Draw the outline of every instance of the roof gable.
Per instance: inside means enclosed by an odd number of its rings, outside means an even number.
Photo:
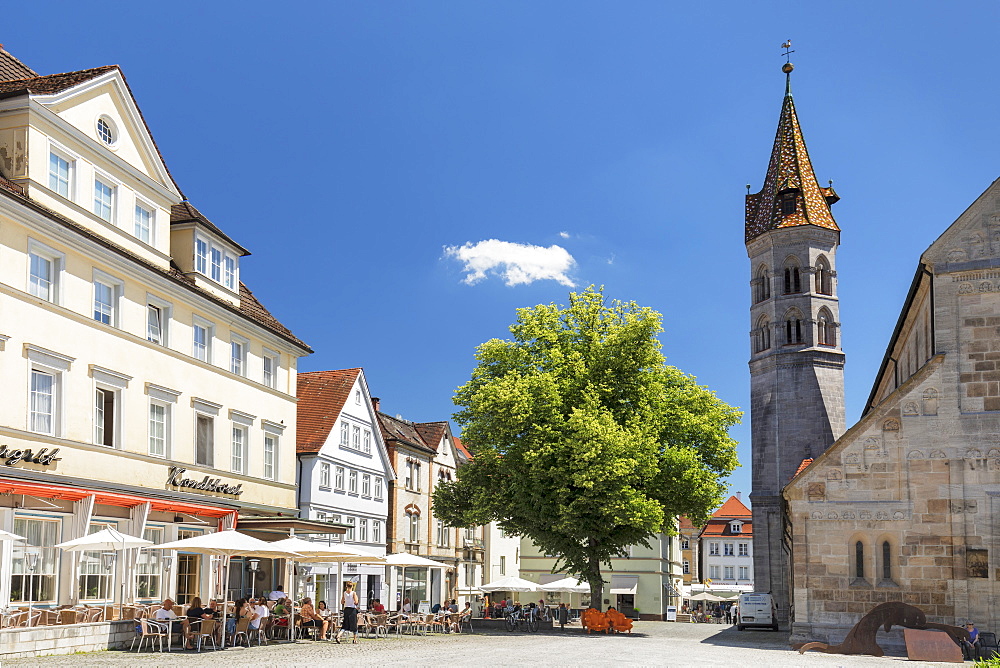
[[[933,266],[935,273],[942,273],[989,268],[1000,266],[1000,179],[997,179],[931,244],[922,256],[923,261]]]
[[[0,46],[0,81],[4,81],[22,79],[26,78],[37,77],[37,73]]]
[[[297,441],[296,448],[298,453],[317,453],[322,449],[339,417],[361,371],[360,367],[340,370],[309,372],[297,374]]]
[[[731,496],[718,510],[713,513],[712,518],[715,519],[741,518],[748,518],[752,516],[752,511],[735,496]]]

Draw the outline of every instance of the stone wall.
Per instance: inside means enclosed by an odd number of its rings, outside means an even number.
[[[49,655],[67,654],[98,651],[128,646],[135,637],[135,623],[132,619],[122,621],[46,626],[27,628],[10,628],[0,630],[0,660]]]

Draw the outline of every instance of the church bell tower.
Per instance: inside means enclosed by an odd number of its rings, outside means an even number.
[[[754,542],[754,587],[756,592],[771,592],[777,603],[780,624],[788,624],[790,575],[787,548],[784,541],[782,489],[794,475],[804,459],[814,458],[826,450],[845,430],[843,377],[844,355],[841,346],[836,260],[840,231],[829,208],[839,199],[832,186],[819,186],[804,141],[791,92],[790,75],[794,66],[789,62],[781,68],[786,75],[786,89],[770,160],[762,190],[746,197],[745,241],[751,269],[750,342],[752,465],[752,510]]]

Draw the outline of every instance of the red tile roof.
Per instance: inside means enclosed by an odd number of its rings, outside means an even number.
[[[414,426],[425,444],[433,450],[437,450],[447,430],[447,423],[442,421],[437,422],[415,423]]]
[[[39,76],[37,73],[0,46],[0,81],[4,81],[30,78]]]
[[[190,222],[200,223],[211,231],[236,248],[245,256],[250,255],[250,251],[246,249],[236,242],[213,223],[206,217],[188,201],[183,202],[172,206],[170,219],[171,225],[177,225]]]
[[[473,457],[470,451],[466,447],[463,443],[459,437],[453,437],[453,441],[457,450],[467,458],[471,460]]]
[[[17,79],[0,81],[0,98],[9,97],[25,94],[43,95],[57,93],[114,70],[120,70],[119,65],[110,65],[78,71]]]
[[[718,510],[713,513],[712,518],[748,518],[752,516],[751,510],[746,506],[735,496],[731,496]]]
[[[402,444],[426,452],[431,455],[436,454],[438,441],[430,445],[425,441],[418,428],[420,425],[401,418],[393,417],[380,411],[376,413],[383,439],[389,449],[393,449],[396,444]]]
[[[359,367],[350,369],[322,371],[301,373],[297,374],[297,438],[296,449],[298,453],[318,453],[325,443],[337,421],[361,370]]]
[[[742,521],[741,532],[732,532],[730,520],[710,520],[701,532],[700,536],[733,536],[752,537],[752,523],[750,520]]]
[[[679,520],[681,529],[692,529],[696,528],[691,521],[687,516],[680,516]]]
[[[796,477],[810,465],[814,460],[813,458],[807,458],[803,459],[795,473],[793,474],[792,479]]]

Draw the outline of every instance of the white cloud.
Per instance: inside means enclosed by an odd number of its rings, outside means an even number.
[[[565,231],[561,231],[560,233],[559,231],[559,236],[564,239],[569,239],[571,235],[567,232]]]
[[[467,242],[461,246],[445,246],[445,257],[453,257],[463,262],[466,275],[464,282],[470,286],[492,275],[501,276],[507,286],[526,285],[539,280],[554,280],[563,285],[573,287],[575,283],[566,275],[576,264],[573,257],[563,248],[557,245],[546,247],[490,239],[475,243]]]

